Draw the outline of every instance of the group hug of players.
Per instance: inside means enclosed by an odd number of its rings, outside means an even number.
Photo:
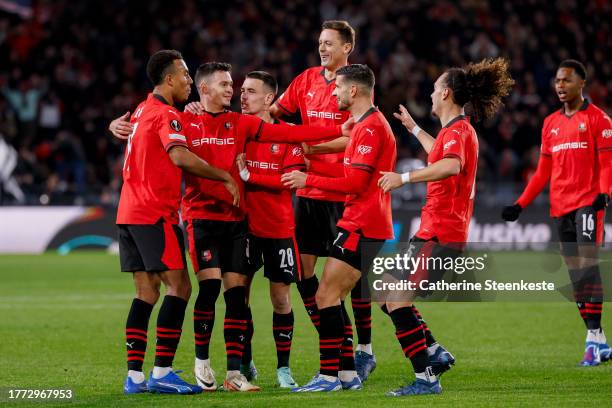
[[[263,266],[273,308],[272,330],[277,350],[277,377],[279,386],[297,392],[359,390],[377,364],[371,345],[371,300],[361,275],[386,240],[393,238],[390,191],[406,183],[427,182],[426,202],[422,210],[420,228],[411,241],[421,253],[448,249],[459,254],[466,240],[473,207],[478,157],[478,138],[465,109],[477,120],[493,116],[513,86],[506,60],[499,58],[448,69],[436,80],[431,96],[433,113],[443,126],[436,139],[418,126],[403,106],[394,115],[417,138],[428,155],[428,167],[402,174],[394,173],[397,145],[389,124],[373,103],[374,74],[367,66],[347,63],[355,44],[355,32],[346,21],[326,21],[322,26],[318,49],[322,65],[302,72],[276,101],[277,83],[273,76],[264,71],[249,72],[241,85],[241,113],[229,111],[234,86],[229,63],[209,62],[199,66],[193,81],[179,51],[161,50],[150,57],[146,71],[155,89],[134,111],[112,121],[109,128],[115,136],[127,140],[121,196],[117,215],[121,270],[132,273],[136,291],[127,319],[126,334],[128,374],[124,386],[125,393],[154,392],[188,394],[218,389],[208,352],[215,319],[215,305],[223,284],[226,309],[223,326],[228,368],[223,388],[228,391],[257,391],[251,345],[254,328],[249,303],[253,274]],[[612,125],[608,116],[581,96],[587,73],[580,62],[567,59],[556,72],[555,87],[564,108],[546,118],[542,133],[542,152],[537,171],[516,203],[503,209],[503,218],[512,222],[550,181],[551,214],[558,222],[562,249],[574,286],[574,294],[588,331],[583,365],[597,365],[611,356],[600,322],[603,296],[596,249],[603,239],[603,214],[611,193]],[[456,359],[437,342],[413,302],[417,293],[408,292],[383,299],[379,304],[395,325],[395,334],[406,357],[411,361],[416,379],[387,395],[394,396],[441,393],[440,375],[452,367]],[[289,365],[294,319],[289,288],[295,281],[308,315],[319,334],[320,371],[301,388],[294,379]],[[187,232],[189,253],[199,286],[193,312],[196,386],[183,380],[171,369],[192,288],[186,268],[183,234],[179,226],[179,209]],[[157,320],[154,367],[147,381],[143,372],[150,314],[159,297],[162,282],[166,289]],[[353,350],[353,326],[343,303],[350,292],[358,343]],[[200,99],[187,105],[184,113],[174,107],[187,100],[194,83]],[[303,125],[289,125],[276,118],[300,112]],[[319,256],[327,257],[320,282],[314,272]],[[424,279],[430,271],[420,271],[409,279]],[[392,273],[384,278],[390,281],[406,278]],[[291,194],[297,190],[295,209]]]

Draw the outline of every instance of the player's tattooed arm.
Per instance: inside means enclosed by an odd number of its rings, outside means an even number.
[[[127,140],[129,136],[133,130],[133,124],[129,122],[130,114],[129,110],[125,114],[111,121],[108,128],[111,133],[118,139]]]
[[[430,152],[433,146],[435,139],[429,134],[418,126],[412,117],[404,106],[400,104],[399,107],[399,113],[395,113],[393,114],[395,118],[399,119],[409,132],[413,134],[419,141],[423,147],[427,154]]]

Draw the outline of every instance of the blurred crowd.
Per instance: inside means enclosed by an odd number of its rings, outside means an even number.
[[[318,65],[317,41],[322,20],[347,19],[357,31],[357,46],[349,61],[369,64],[377,75],[376,103],[394,127],[400,145],[398,168],[417,167],[427,161],[418,144],[391,115],[403,102],[422,128],[436,134],[438,124],[430,115],[430,95],[434,81],[445,68],[488,57],[507,56],[517,85],[498,117],[476,126],[480,137],[479,191],[508,195],[512,185],[522,187],[537,165],[541,123],[546,115],[560,106],[551,84],[559,61],[571,57],[583,61],[588,69],[587,98],[611,114],[612,66],[608,60],[612,52],[612,2],[604,0],[515,1],[475,0],[452,1],[332,0],[239,1],[153,0],[147,2],[120,0],[75,2],[66,0],[34,0],[33,16],[28,20],[0,11],[0,132],[5,141],[17,150],[19,159],[13,174],[31,203],[115,203],[120,189],[123,142],[113,139],[106,128],[110,119],[134,108],[150,89],[145,72],[148,55],[163,47],[181,50],[192,72],[203,61],[217,60],[231,62],[237,91],[246,72],[256,69],[265,69],[276,75],[282,90],[306,67]],[[421,190],[404,190],[400,199],[411,200],[423,195]]]

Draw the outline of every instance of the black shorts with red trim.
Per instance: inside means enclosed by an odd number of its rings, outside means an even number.
[[[319,200],[303,197],[297,197],[296,199],[294,212],[295,216],[295,234],[300,253],[318,256],[328,256],[337,235],[337,229],[336,225],[340,219],[344,211],[344,203],[338,202]]]
[[[342,261],[350,265],[355,269],[359,270],[366,275],[374,259],[384,244],[386,240],[364,237],[359,231],[353,232],[338,227],[338,232],[328,255]]]
[[[586,206],[577,209],[560,217],[555,218],[561,247],[561,251],[564,256],[578,256],[578,245],[593,244],[601,245],[604,241],[604,228],[605,210],[595,211],[592,206]]]
[[[283,283],[288,285],[302,279],[301,265],[296,241],[294,237],[288,238],[264,238],[249,234],[247,238],[247,255],[250,273],[254,273],[264,266],[264,276],[272,282]]]
[[[172,224],[161,218],[157,223],[150,225],[118,224],[118,237],[121,271],[126,272],[135,272],[139,271],[154,272],[160,272],[170,270],[181,270],[186,268],[184,239],[183,232],[178,225]]]
[[[246,248],[247,226],[246,220],[238,221],[225,221],[193,219],[185,222],[189,246],[189,252],[193,267],[195,272],[205,269],[214,268],[220,268],[222,273],[233,272],[244,274],[248,273],[247,267]]]

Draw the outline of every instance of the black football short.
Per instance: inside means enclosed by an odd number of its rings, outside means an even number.
[[[246,221],[223,221],[194,219],[185,222],[189,246],[189,251],[194,271],[211,268],[220,268],[222,273],[231,272],[246,274],[247,270],[246,248],[247,226]]]
[[[586,206],[577,209],[569,213],[555,219],[557,226],[562,255],[568,256],[578,256],[577,247],[582,244],[602,244],[604,237],[604,222],[605,214],[604,210],[596,211],[590,206]]]
[[[247,256],[249,264],[249,272],[254,273],[263,266],[264,268],[264,276],[272,282],[289,284],[302,279],[302,275],[299,254],[295,238],[286,238],[282,239],[272,238],[262,238],[249,234],[247,241]]]
[[[139,271],[156,272],[171,270],[181,270],[186,268],[183,233],[179,226],[160,219],[156,224],[146,225],[122,224],[118,226],[118,236],[121,271],[126,272],[135,272]]]
[[[296,227],[295,234],[300,253],[319,256],[328,256],[333,242],[337,235],[337,230],[336,225],[343,213],[344,209],[344,203],[311,199],[304,197],[297,197],[294,210]]]
[[[354,268],[366,274],[374,259],[384,244],[385,240],[369,238],[365,237],[358,232],[350,232],[342,228],[338,227],[338,232],[336,238],[332,243],[329,256],[342,261],[350,265]]]

